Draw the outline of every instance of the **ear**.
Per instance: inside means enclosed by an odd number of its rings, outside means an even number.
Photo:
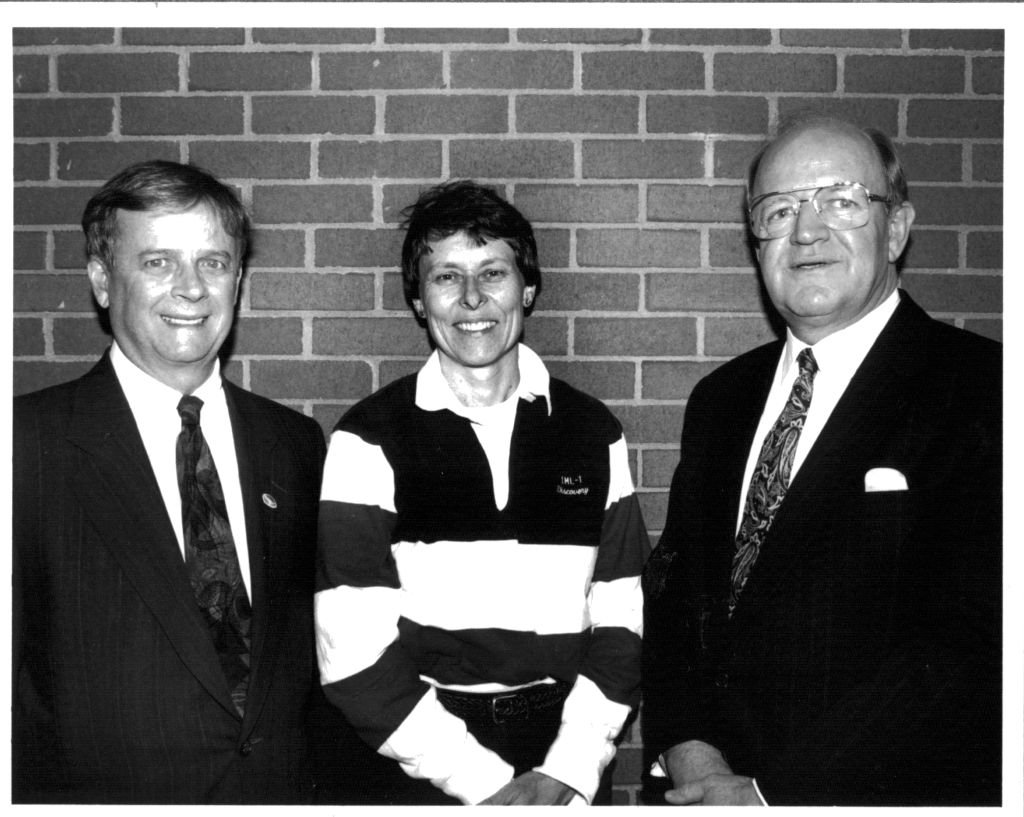
[[[895,263],[899,259],[909,239],[911,228],[916,214],[913,206],[909,201],[905,201],[895,210],[889,216],[888,251],[888,262]]]
[[[525,286],[523,293],[523,303],[525,309],[531,307],[534,301],[536,293],[536,286]]]
[[[100,306],[108,309],[110,300],[109,293],[110,276],[105,264],[97,258],[93,257],[89,259],[87,266],[87,272],[95,299]]]
[[[417,298],[412,300],[412,304],[414,311],[418,318],[425,319],[425,310],[422,303],[422,300]]]

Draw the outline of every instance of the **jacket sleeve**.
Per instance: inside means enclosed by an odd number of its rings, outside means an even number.
[[[48,585],[41,552],[43,546],[41,524],[44,502],[41,490],[46,436],[38,407],[27,397],[14,400],[13,428],[12,577],[12,646],[11,767],[12,802],[48,802],[54,796],[48,784],[54,774],[60,754],[47,674],[38,670],[51,664],[53,658],[46,655],[45,616],[44,604]]]
[[[512,779],[512,767],[469,735],[464,722],[444,709],[431,686],[420,679],[413,663],[397,641],[402,588],[391,548],[395,518],[393,471],[381,447],[364,441],[357,433],[338,429],[332,435],[325,465],[319,520],[317,590],[314,601],[318,660],[324,693],[346,716],[364,740],[380,753],[397,761],[409,776],[427,779],[446,793],[470,805],[486,798]]]
[[[699,545],[705,541],[706,507],[702,507],[701,484],[713,435],[709,431],[709,420],[714,414],[704,382],[697,385],[688,399],[682,433],[679,462],[673,474],[664,530],[644,569],[643,703],[641,717],[646,765],[653,764],[664,751],[681,742],[697,738],[715,746],[719,741],[710,694],[696,663],[702,639],[701,631],[708,608],[708,589],[704,585],[707,556]]]
[[[614,742],[631,710],[638,702],[642,621],[642,600],[639,574],[649,550],[649,542],[630,474],[625,438],[621,437],[609,447],[610,483],[600,542],[587,600],[587,610],[591,624],[588,646],[578,678],[564,705],[560,731],[539,771],[570,785],[590,802],[596,792],[602,772],[615,754]]]

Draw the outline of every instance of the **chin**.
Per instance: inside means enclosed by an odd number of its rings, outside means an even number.
[[[812,293],[808,293],[792,302],[790,312],[796,316],[813,317],[831,314],[835,311],[838,305],[838,301],[832,294],[819,291]]]
[[[465,369],[483,369],[501,365],[508,357],[507,355],[495,354],[489,354],[487,355],[463,355],[452,358],[453,362],[458,366]]]
[[[214,358],[212,347],[207,346],[202,348],[191,347],[172,350],[166,355],[167,359],[179,364],[190,364],[201,365]]]
[[[500,357],[462,357],[453,359],[456,365],[469,369],[477,369],[484,368],[498,364],[501,359]]]

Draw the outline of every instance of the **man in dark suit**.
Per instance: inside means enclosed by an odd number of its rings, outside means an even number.
[[[83,217],[92,292],[109,315],[114,344],[91,371],[79,379],[14,400],[13,585],[13,801],[19,802],[112,803],[251,803],[308,802],[313,795],[306,718],[315,683],[312,606],[315,525],[325,441],[315,421],[222,380],[217,355],[231,329],[247,244],[248,218],[234,193],[202,170],[170,162],[145,162],[118,173],[90,201]]]
[[[995,804],[1000,800],[1001,357],[1000,345],[930,318],[898,286],[897,262],[907,242],[914,215],[899,161],[887,137],[834,120],[803,120],[772,141],[755,162],[748,187],[750,222],[766,291],[787,325],[786,338],[726,363],[697,385],[689,400],[664,533],[646,568],[643,733],[649,756],[670,782],[663,799],[675,804],[857,805]]]

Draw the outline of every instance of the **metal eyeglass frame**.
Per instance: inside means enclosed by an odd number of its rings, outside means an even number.
[[[859,182],[851,181],[839,181],[818,187],[798,188],[786,191],[775,191],[762,194],[753,199],[747,209],[748,221],[751,231],[758,240],[771,240],[777,238],[782,238],[792,234],[798,219],[794,217],[791,227],[787,232],[776,235],[760,236],[755,228],[752,216],[754,208],[767,198],[778,195],[788,195],[813,190],[813,194],[806,198],[796,197],[799,204],[810,202],[819,218],[824,222],[822,211],[817,202],[817,197],[820,192],[827,189],[839,187],[849,187],[858,188],[864,192],[869,202],[879,202],[889,205],[892,201],[891,196],[881,196],[871,193],[867,186]],[[862,224],[839,227],[832,227],[826,224],[829,229],[845,230],[858,228],[867,223],[867,218]]]

